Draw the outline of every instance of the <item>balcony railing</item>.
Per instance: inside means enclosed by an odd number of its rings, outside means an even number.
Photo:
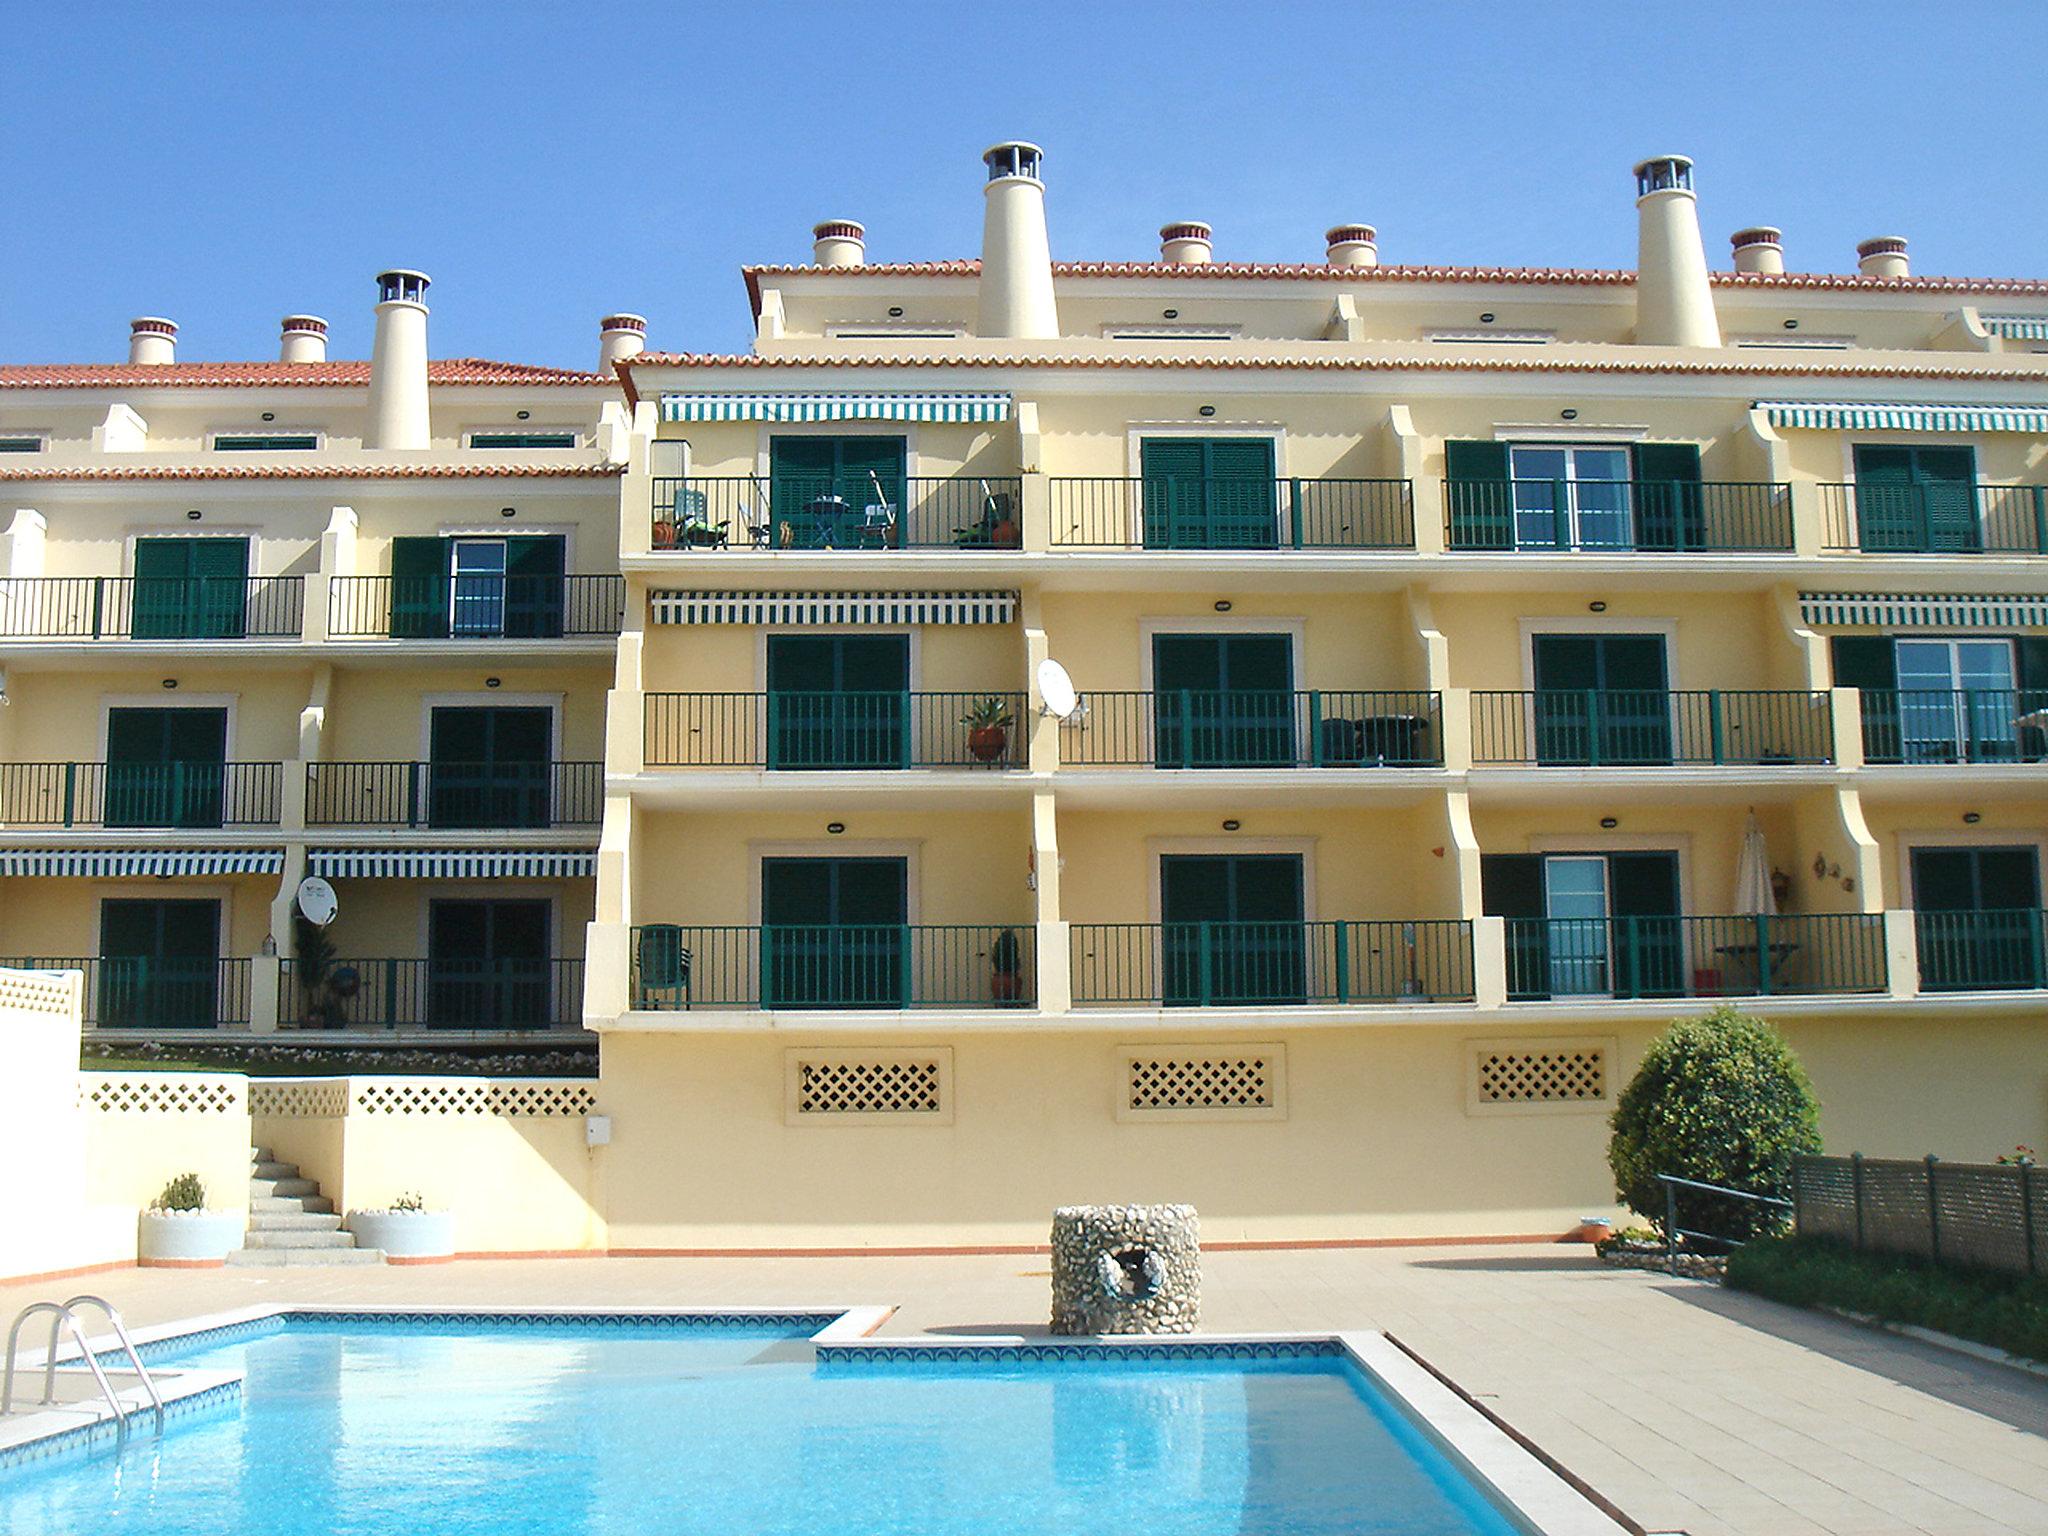
[[[661,477],[653,480],[653,548],[685,552],[741,549],[769,551],[944,549],[985,550],[1021,548],[1021,478],[1014,476],[778,476]]]
[[[1887,956],[1882,913],[1642,917],[1512,918],[1505,920],[1509,997],[1519,1000],[1566,997],[1677,998],[1873,993],[1887,989]]]
[[[1441,695],[1428,691],[1228,691],[1171,689],[1148,692],[1088,692],[1082,709],[1061,725],[1061,764],[1068,766],[1129,766],[1224,769],[1321,767],[1439,766],[1442,762]]]
[[[302,633],[304,577],[279,575],[251,577],[0,577],[0,638],[182,640],[298,639]]]
[[[1520,764],[1551,766],[1785,765],[1830,763],[1835,757],[1833,719],[1827,692],[1787,691],[1545,690],[1541,691],[1475,691],[1472,696],[1474,761],[1483,765]]]
[[[1968,554],[2048,554],[2048,486],[1936,483],[1897,485],[1819,484],[1823,548],[1835,552]]]
[[[1292,479],[1168,477],[1054,477],[1047,481],[1053,546],[1071,548],[1188,550],[1333,549],[1413,550],[1414,544],[1412,487],[1406,479]]]
[[[1509,480],[1447,479],[1444,483],[1446,547],[1452,551],[1727,553],[1784,552],[1794,549],[1790,485],[1781,483],[1523,479]]]
[[[645,698],[644,763],[649,767],[720,767],[804,771],[965,767],[1016,768],[1026,763],[1026,699],[1022,693],[986,692],[755,692],[751,693],[653,693]],[[992,717],[975,724],[968,719],[979,709]]]
[[[1973,690],[1863,689],[1860,704],[1865,761],[1875,764],[2003,764],[2048,762],[2048,690],[1977,689]]]
[[[230,1025],[245,1025],[250,1021],[251,963],[248,959],[169,959],[117,956],[113,957],[16,957],[0,959],[0,968],[83,971],[84,975],[83,1022],[102,1029],[208,1029]]]
[[[2048,986],[2048,915],[2038,908],[1968,911],[1917,911],[1916,926],[1921,989],[1930,992],[2037,989]]]
[[[475,639],[522,639],[617,635],[623,625],[625,588],[622,575],[517,576],[467,574],[459,576],[394,577],[386,575],[329,577],[329,635],[334,638]]]
[[[603,810],[603,763],[594,761],[485,763],[397,762],[316,762],[306,764],[308,826],[369,826],[436,829],[535,828],[598,824]]]
[[[1474,996],[1472,925],[1464,920],[1244,922],[1077,924],[1071,928],[1073,998],[1076,1006],[1269,1006],[1325,1004],[1417,1004],[1471,1000]]]
[[[643,926],[632,929],[632,1007],[642,1010],[683,1010],[697,1008],[899,1010],[926,1007],[1028,1007],[1036,997],[1035,929],[1022,923],[1016,926],[904,925]]]
[[[573,1029],[581,1026],[584,962],[580,959],[535,958],[490,960],[393,958],[335,959],[315,968],[292,958],[281,962],[280,1028],[295,1030],[351,1030],[441,1029],[491,1031]]]
[[[215,828],[277,825],[281,817],[282,763],[182,761],[162,763],[53,762],[0,764],[0,824],[16,827]]]

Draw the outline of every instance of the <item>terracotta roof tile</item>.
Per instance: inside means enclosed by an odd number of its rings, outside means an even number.
[[[299,387],[368,386],[371,364],[358,359],[317,363],[249,362],[195,362],[160,365],[112,364],[0,364],[0,388],[215,387]],[[465,358],[430,361],[428,368],[430,385],[606,386],[616,383],[615,375],[483,359]]]
[[[542,479],[618,477],[625,470],[621,464],[537,465],[431,464],[237,464],[211,465],[48,465],[0,468],[0,481],[297,480],[479,479],[488,478]]]

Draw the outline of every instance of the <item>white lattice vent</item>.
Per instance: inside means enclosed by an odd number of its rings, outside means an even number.
[[[1468,1102],[1474,1109],[1558,1109],[1603,1107],[1610,1099],[1613,1044],[1610,1040],[1574,1040],[1564,1041],[1479,1043],[1472,1047]]]
[[[928,1123],[951,1121],[951,1051],[939,1049],[927,1051],[791,1051],[786,1058],[788,1115],[791,1120],[808,1122],[869,1117]]]
[[[73,1012],[79,984],[76,973],[0,969],[0,1012],[13,1011],[63,1016]]]
[[[1278,1118],[1284,1114],[1284,1048],[1278,1045],[1231,1045],[1213,1048],[1127,1049],[1121,1052],[1120,1118]]]
[[[251,1082],[249,1095],[252,1116],[275,1118],[340,1118],[346,1115],[348,1104],[348,1085],[345,1079],[285,1079]]]
[[[81,1074],[79,1082],[81,1106],[90,1110],[110,1114],[215,1115],[238,1115],[247,1113],[246,1080],[241,1077],[112,1073],[108,1074]]]
[[[595,1092],[588,1083],[541,1080],[479,1080],[471,1081],[356,1081],[350,1111],[368,1115],[467,1116],[495,1116],[513,1118],[562,1118],[587,1116],[595,1109]]]

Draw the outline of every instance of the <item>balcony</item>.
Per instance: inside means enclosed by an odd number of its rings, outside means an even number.
[[[0,639],[97,640],[200,640],[299,639],[302,633],[304,577],[283,575],[258,577],[0,577]]]
[[[1451,552],[1744,554],[1791,552],[1794,547],[1790,485],[1781,483],[1618,480],[1447,479],[1443,483],[1446,547]]]
[[[2048,554],[2048,486],[2005,486],[1959,481],[1904,484],[1822,484],[1817,487],[1822,521],[1822,547],[1830,552],[2027,555]]]
[[[1546,690],[1542,691],[1476,691],[1472,694],[1474,763],[1484,765],[1590,766],[1615,767],[1725,765],[1770,767],[1832,763],[1836,755],[1829,693],[1794,691]]]
[[[1778,997],[1885,992],[1889,983],[1883,914],[1847,913],[1770,916],[1618,916],[1603,918],[1507,918],[1505,922],[1509,999]]]
[[[833,925],[715,926],[648,925],[631,930],[632,1005],[635,1010],[743,1009],[900,1010],[930,1007],[967,1009],[1031,1007],[1036,995],[1035,929],[1031,926]]]
[[[1182,477],[1053,477],[1047,482],[1053,547],[1076,549],[1229,550],[1281,549],[1334,550],[1412,550],[1414,546],[1412,487],[1405,479],[1285,479]]]
[[[307,825],[447,830],[595,826],[603,819],[603,763],[594,761],[468,763],[395,761],[391,762],[318,762],[306,764]]]
[[[1920,910],[1916,915],[1918,959],[1922,991],[1931,992],[2040,989],[2048,983],[2048,914],[2037,908],[1999,910],[1957,911]]]
[[[11,827],[173,829],[207,829],[278,826],[280,820],[283,776],[282,762],[64,762],[0,764],[0,825]]]
[[[396,577],[379,575],[329,577],[328,635],[334,639],[386,638],[428,640],[550,639],[618,635],[624,622],[625,583],[622,575],[531,576],[482,574],[453,576]]]
[[[1087,693],[1081,711],[1063,723],[1060,736],[1061,766],[1229,769],[1434,767],[1442,765],[1441,695],[1427,691],[1255,691],[1168,690]]]
[[[842,481],[829,476],[778,475],[771,479],[755,476],[658,478],[653,481],[652,547],[658,552],[707,552],[730,550],[814,552],[943,549],[985,551],[1021,548],[1021,477],[991,476],[875,477]]]
[[[795,771],[901,770],[915,768],[1019,768],[1026,764],[1026,698],[1019,692],[744,692],[740,693],[651,693],[645,697],[644,762],[648,768],[714,768]]]
[[[169,1030],[206,1029],[249,1024],[252,963],[247,959],[120,957],[21,957],[0,959],[0,967],[51,970],[78,970],[84,972],[83,1022],[96,1028]]]
[[[1862,689],[1860,707],[1865,761],[1872,764],[2011,764],[2048,762],[2048,690],[1976,689],[1972,690]]]
[[[383,1031],[409,1030],[518,1031],[581,1029],[584,962],[580,959],[463,960],[370,958],[329,960],[317,966],[292,958],[281,962],[279,1027],[284,1030]]]
[[[1403,1006],[1474,1000],[1473,925],[1461,920],[1410,921],[1244,922],[1075,924],[1071,930],[1073,1003],[1078,1007],[1244,1007],[1371,1004]]]

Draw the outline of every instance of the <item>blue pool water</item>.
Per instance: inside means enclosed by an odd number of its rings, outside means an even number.
[[[617,1328],[295,1320],[258,1336],[156,1356],[164,1363],[246,1370],[243,1400],[174,1420],[167,1434],[0,1469],[0,1531],[13,1536],[347,1536],[398,1533],[576,1536],[790,1533],[845,1536],[1114,1532],[1122,1536],[1366,1533],[1406,1536],[1511,1536],[1513,1530],[1356,1371],[1337,1358],[819,1365],[802,1339],[809,1326],[635,1324]]]

